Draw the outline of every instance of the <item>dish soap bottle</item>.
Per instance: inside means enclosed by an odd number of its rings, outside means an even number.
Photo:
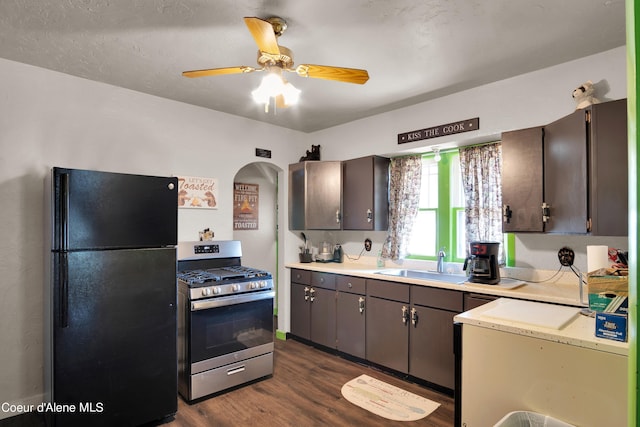
[[[382,256],[382,250],[380,250],[378,251],[377,260],[377,267],[382,268],[385,266],[385,262],[383,257]]]

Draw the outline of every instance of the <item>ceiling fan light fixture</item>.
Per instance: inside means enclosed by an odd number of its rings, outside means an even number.
[[[263,78],[259,87],[252,91],[254,101],[265,106],[265,113],[269,113],[269,105],[272,101],[275,108],[293,105],[298,102],[301,91],[282,78],[283,71],[293,72],[302,77],[329,80],[357,84],[365,84],[369,78],[367,70],[322,65],[302,64],[294,68],[293,52],[288,48],[279,44],[278,39],[287,28],[287,24],[284,19],[277,17],[272,17],[265,20],[255,17],[245,17],[244,21],[258,47],[257,68],[244,65],[220,68],[201,69],[181,72],[183,76],[190,78],[231,74],[250,73],[258,71],[266,71],[267,75]]]
[[[284,101],[285,106],[293,105],[297,103],[299,98],[300,90],[294,87],[290,82],[286,82],[277,72],[269,72],[262,80],[262,81],[258,88],[252,91],[252,96],[255,102],[259,104],[264,104],[267,114],[271,98],[277,99],[280,95]]]
[[[301,90],[292,85],[290,82],[286,82],[283,86],[282,94],[284,97],[285,103],[287,106],[294,105],[298,103]]]

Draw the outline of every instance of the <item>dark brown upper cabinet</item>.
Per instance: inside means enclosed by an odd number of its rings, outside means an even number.
[[[388,209],[389,159],[377,156],[368,156],[361,158],[344,161],[307,161],[289,165],[289,230],[369,230],[376,231],[388,229]]]
[[[585,234],[609,236],[626,236],[628,232],[628,188],[626,99],[591,105],[545,126],[503,133],[502,139],[503,159],[503,232],[543,232],[569,234]]]
[[[544,131],[542,127],[525,129],[502,133],[502,159],[503,163],[502,178],[503,220],[503,232],[544,232],[544,226],[541,213],[543,198],[543,137]]]
[[[387,230],[388,226],[388,214],[389,159],[377,156],[370,156],[349,160],[343,162],[343,220],[342,229],[347,230],[370,230],[374,231]]]
[[[306,161],[289,165],[289,229],[294,230],[316,229],[321,230],[338,230],[342,228],[341,220],[342,216],[341,202],[342,184],[342,167],[340,161]]]

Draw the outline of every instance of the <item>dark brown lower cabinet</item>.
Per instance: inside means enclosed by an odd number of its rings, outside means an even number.
[[[372,280],[367,282],[366,353],[367,360],[446,388],[453,389],[455,377],[455,358],[453,348],[453,317],[463,310],[463,292],[413,285],[405,285],[393,282]]]
[[[311,335],[310,325],[311,323],[311,317],[310,313],[311,307],[308,301],[308,295],[310,286],[305,284],[291,283],[291,301],[290,308],[291,334],[310,341]]]
[[[414,305],[412,309],[417,317],[417,324],[411,326],[409,341],[409,374],[416,377],[450,389],[454,389],[455,373],[455,359],[453,351],[453,317],[459,313],[446,310]]]
[[[296,336],[330,348],[336,348],[336,299],[335,282],[326,279],[333,279],[332,275],[318,275],[314,272],[309,280],[308,275],[302,277],[302,282],[310,280],[308,284],[291,282],[291,333]],[[313,283],[327,283],[327,287],[335,289],[321,288]],[[295,269],[292,273],[292,281],[296,275]]]
[[[368,361],[408,374],[408,348],[409,341],[408,322],[403,320],[403,313],[408,312],[408,303],[387,300],[377,297],[367,296],[367,302],[366,357]]]
[[[366,310],[365,279],[361,278],[346,276],[337,276],[337,349],[342,352],[363,359],[366,357],[366,349],[365,345],[366,339],[365,333],[366,329]]]
[[[327,347],[336,348],[336,294],[335,290],[319,288],[311,288],[316,294],[312,296],[313,300],[310,304],[311,306],[311,335],[310,339],[314,342]]]
[[[308,280],[308,284],[291,282],[291,334],[326,347],[334,348],[341,352],[417,378],[450,390],[454,389],[455,369],[453,317],[463,311],[464,292],[409,284],[339,275],[330,276],[314,273],[310,279],[296,275],[298,281]],[[331,289],[320,288],[316,284],[323,284]]]
[[[411,309],[410,316],[411,322],[409,338],[409,374],[416,377],[449,389],[453,389],[455,381],[455,365],[453,317],[463,311],[463,292],[420,286],[411,286]]]
[[[409,333],[408,329],[409,315],[409,292],[410,286],[401,283],[367,279],[366,290],[367,295],[366,334],[366,359],[372,362],[408,374]]]

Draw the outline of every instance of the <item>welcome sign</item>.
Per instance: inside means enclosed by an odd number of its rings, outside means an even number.
[[[238,183],[236,182],[234,185],[233,230],[258,230],[259,226],[259,184]]]

